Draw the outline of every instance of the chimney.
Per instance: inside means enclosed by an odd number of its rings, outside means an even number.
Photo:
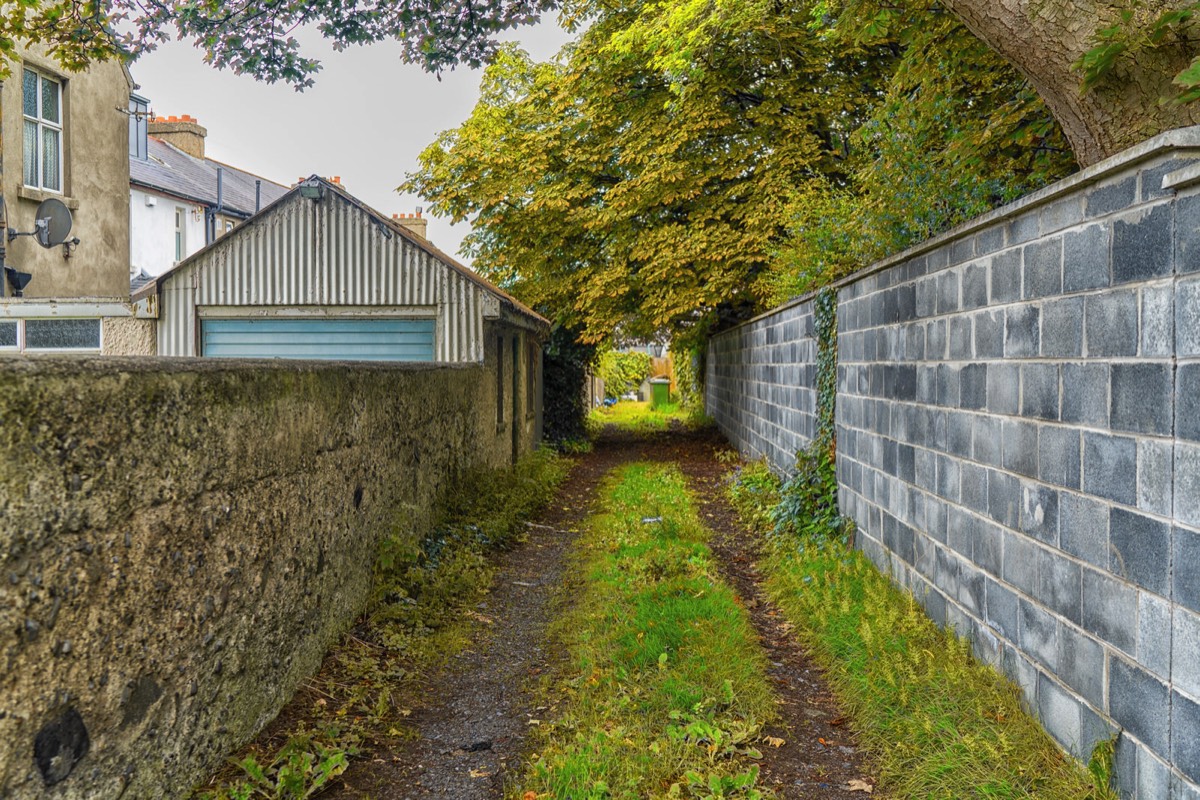
[[[189,115],[182,116],[156,117],[149,122],[148,135],[158,138],[199,159],[205,159],[205,145],[206,129],[199,124],[197,120]]]
[[[418,208],[415,214],[392,214],[393,221],[412,233],[423,239],[428,240],[427,233],[428,220],[422,216],[422,209]]]

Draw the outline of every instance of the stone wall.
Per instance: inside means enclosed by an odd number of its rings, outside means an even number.
[[[377,544],[391,532],[418,537],[428,528],[434,497],[467,469],[511,463],[514,441],[510,425],[498,425],[494,352],[485,367],[204,361],[189,359],[28,359],[0,361],[0,795],[6,798],[176,798],[271,718],[363,607],[369,592]],[[520,419],[519,449],[529,450],[540,415]]]
[[[977,654],[1016,679],[1028,704],[1064,749],[1085,759],[1096,742],[1118,731],[1117,770],[1122,793],[1137,798],[1200,798],[1200,398],[1200,160],[1200,129],[1186,129],[1163,136],[852,277],[839,288],[838,472],[842,510],[859,524],[858,546],[921,601],[932,618],[970,637]],[[750,337],[790,312],[786,310],[716,339],[710,347],[710,380],[732,372],[724,341]],[[736,390],[744,410],[761,405],[762,386]],[[769,453],[733,426],[726,431],[746,450]],[[759,371],[787,363],[756,355]],[[795,405],[753,417],[801,411]],[[730,390],[709,385],[710,398]]]

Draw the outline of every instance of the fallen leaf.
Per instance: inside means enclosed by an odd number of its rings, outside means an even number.
[[[522,800],[537,800],[537,796],[535,792],[531,791],[527,791],[522,795]]]
[[[480,769],[473,769],[469,771],[469,776],[475,779],[488,777],[492,774],[489,771]]]
[[[782,746],[786,743],[784,739],[776,737],[768,736],[763,740],[768,744],[773,747],[778,748]]]
[[[847,783],[847,791],[852,792],[864,792],[868,794],[873,793],[873,786],[863,780],[853,779]]]

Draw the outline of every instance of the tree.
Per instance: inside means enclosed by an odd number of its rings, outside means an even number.
[[[1089,165],[1162,131],[1200,122],[1200,104],[1172,101],[1196,99],[1194,94],[1181,97],[1172,83],[1178,82],[1186,89],[1195,87],[1200,80],[1194,69],[1196,24],[1192,18],[1198,4],[1176,0],[1075,0],[1067,3],[1026,0],[945,0],[947,6],[964,21],[972,32],[1016,66],[1026,76],[1059,121],[1081,165]],[[1081,80],[1087,77],[1086,91],[1080,91]]]
[[[861,47],[846,56],[823,43],[811,27],[808,4],[756,0],[718,0],[708,5],[645,3],[600,12],[563,64],[535,65],[516,49],[505,50],[485,74],[480,102],[464,126],[444,134],[421,156],[422,166],[404,187],[428,197],[434,212],[474,221],[474,231],[467,240],[476,268],[538,307],[553,309],[562,323],[584,327],[586,338],[599,342],[619,330],[636,339],[666,328],[696,327],[731,304],[755,305],[749,289],[769,265],[772,248],[786,236],[783,210],[795,186],[818,175],[844,182],[846,140],[879,95],[874,74],[895,57],[890,47]]]

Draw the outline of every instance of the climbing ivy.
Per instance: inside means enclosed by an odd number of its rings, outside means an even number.
[[[814,334],[817,341],[817,373],[816,377],[817,413],[816,444],[829,452],[831,459],[836,450],[835,408],[837,388],[837,290],[827,286],[818,292],[813,302]]]
[[[837,388],[837,296],[836,289],[827,286],[816,295],[813,302],[814,334],[817,344],[817,372],[816,376],[817,418],[815,437],[808,447],[798,452],[794,474],[780,488],[779,503],[770,514],[777,532],[789,532],[804,538],[844,538],[850,531],[849,522],[841,516],[837,500],[835,408]]]

